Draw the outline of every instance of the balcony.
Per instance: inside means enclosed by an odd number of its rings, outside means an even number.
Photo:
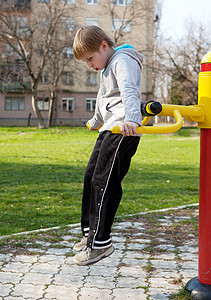
[[[24,82],[24,85],[21,85],[19,82],[15,81],[14,82],[6,83],[7,84],[0,82],[0,92],[24,92],[29,91],[31,90],[31,86],[30,82]]]
[[[31,0],[13,0],[9,1],[1,0],[0,1],[1,10],[5,10],[6,11],[10,10],[11,12],[11,9],[20,10],[26,10],[30,9],[31,5]]]
[[[14,0],[15,6],[15,8],[24,9],[30,9],[31,4],[31,0]]]

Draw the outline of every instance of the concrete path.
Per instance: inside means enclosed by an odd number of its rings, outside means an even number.
[[[111,256],[93,265],[85,267],[74,265],[72,258],[73,254],[71,250],[80,233],[80,226],[69,227],[64,235],[63,231],[56,242],[49,239],[50,232],[42,233],[42,239],[39,234],[33,238],[33,243],[28,242],[20,248],[17,244],[15,248],[8,246],[6,242],[1,246],[0,257],[0,299],[11,300],[26,299],[77,300],[100,299],[104,300],[149,299],[168,299],[171,294],[176,292],[180,289],[192,278],[198,275],[198,239],[193,230],[184,234],[181,230],[181,225],[187,226],[190,221],[198,217],[198,207],[159,214],[150,214],[129,219],[114,224],[112,237],[115,251]],[[14,243],[18,241],[16,236]],[[11,235],[10,239],[15,238]]]

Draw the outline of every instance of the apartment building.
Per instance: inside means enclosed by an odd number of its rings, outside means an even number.
[[[142,94],[143,100],[152,99],[152,64],[153,42],[154,6],[154,0],[56,0],[13,0],[13,10],[3,9],[4,14],[11,16],[15,14],[22,20],[16,28],[23,36],[21,42],[31,46],[31,37],[28,33],[29,23],[36,22],[41,27],[41,16],[45,10],[50,9],[51,14],[55,14],[55,5],[53,10],[51,4],[53,1],[57,3],[65,4],[65,8],[61,14],[57,34],[62,42],[68,36],[62,36],[64,26],[69,30],[69,44],[64,47],[63,52],[63,58],[67,63],[64,65],[53,93],[54,102],[52,120],[52,125],[84,126],[88,119],[92,118],[95,107],[97,93],[100,82],[100,76],[99,72],[90,70],[84,63],[75,61],[73,57],[72,45],[74,34],[80,26],[93,24],[102,27],[114,40],[117,46],[126,43],[133,45],[136,49],[145,55],[144,64],[144,69],[142,73]],[[0,38],[0,64],[5,67],[1,69],[8,71],[14,64],[17,69],[17,79],[13,77],[7,85],[2,73],[0,80],[0,126],[18,126],[37,125],[37,117],[34,111],[32,98],[33,94],[30,90],[30,84],[29,75],[25,70],[24,63],[19,54],[14,51],[13,44],[9,44]],[[56,62],[54,65],[55,72],[49,72],[50,68],[46,64],[42,71],[37,90],[37,106],[46,124],[49,117],[50,101],[52,97],[52,80],[51,75],[56,73]],[[38,65],[42,57],[42,50],[33,55],[33,62],[34,66]],[[38,33],[33,35],[33,43],[38,44],[42,39],[42,29]],[[20,74],[25,86],[19,83]],[[48,18],[44,22],[50,22]]]

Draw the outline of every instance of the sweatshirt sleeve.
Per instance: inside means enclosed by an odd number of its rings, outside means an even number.
[[[97,95],[95,111],[94,116],[89,120],[90,126],[94,129],[95,129],[101,126],[102,124],[103,126],[103,119],[99,109],[99,100],[101,96],[102,92],[101,91],[101,87],[100,87]]]
[[[141,126],[141,70],[139,65],[136,60],[130,57],[126,56],[118,59],[116,63],[115,70],[117,83],[120,91],[120,95],[125,109],[125,121],[131,121],[135,122]]]

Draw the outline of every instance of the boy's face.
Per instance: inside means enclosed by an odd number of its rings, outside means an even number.
[[[90,52],[84,55],[84,56],[82,59],[82,61],[86,62],[89,68],[92,68],[97,71],[102,70],[104,69],[111,55],[111,49],[106,42],[102,42],[98,51],[92,52]]]

